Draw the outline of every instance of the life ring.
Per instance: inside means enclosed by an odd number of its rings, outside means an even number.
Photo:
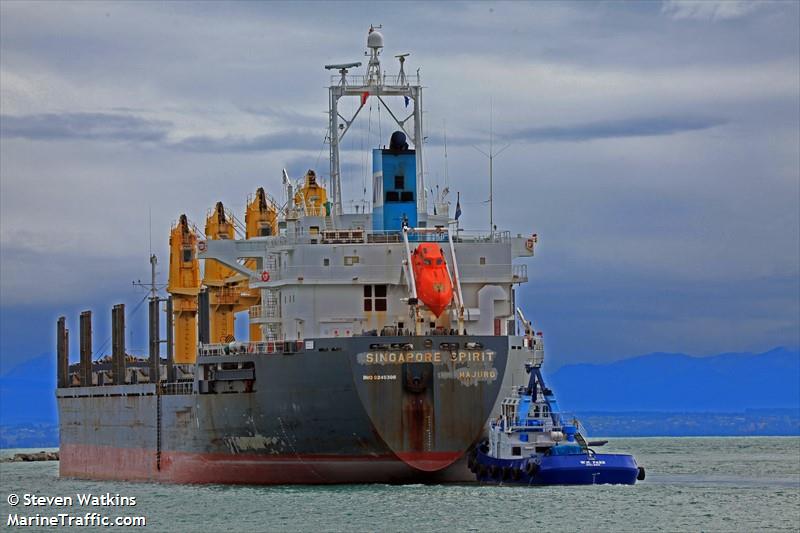
[[[201,252],[205,252],[207,249],[207,245],[206,241],[202,240],[199,240],[197,244],[198,250]]]
[[[261,274],[261,281],[264,282],[268,282],[270,278],[270,275],[268,271],[264,270]]]

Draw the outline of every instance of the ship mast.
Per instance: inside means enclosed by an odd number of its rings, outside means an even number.
[[[383,45],[383,35],[375,27],[371,26],[367,38],[368,51],[364,53],[369,57],[366,75],[348,75],[350,69],[361,66],[361,62],[325,65],[325,69],[338,71],[339,75],[332,76],[329,92],[329,128],[331,193],[334,215],[342,215],[342,200],[339,147],[341,142],[360,112],[364,108],[369,97],[373,96],[377,97],[378,105],[382,105],[413,145],[416,153],[417,183],[417,191],[425,191],[423,164],[423,146],[421,87],[418,74],[409,76],[405,73],[404,64],[408,54],[397,55],[400,65],[399,75],[395,76],[388,76],[381,71],[380,55]],[[407,105],[413,105],[413,111],[401,120],[392,110],[382,98],[386,96],[403,96]],[[349,120],[339,112],[339,100],[346,96],[360,97],[360,105]],[[426,194],[417,194],[417,211],[427,212]],[[413,120],[413,135],[407,129],[409,120]]]

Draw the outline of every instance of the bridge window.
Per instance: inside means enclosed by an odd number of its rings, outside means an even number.
[[[370,312],[373,311],[387,311],[387,285],[365,285],[363,289],[364,297],[364,311]]]
[[[344,256],[344,266],[352,266],[359,263],[361,261],[360,260],[359,256]]]

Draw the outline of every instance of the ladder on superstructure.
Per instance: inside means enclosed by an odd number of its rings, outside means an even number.
[[[278,290],[268,289],[263,289],[262,296],[262,316],[266,321],[263,327],[262,336],[264,340],[271,341],[280,340],[281,324],[280,293]],[[275,253],[269,253],[266,258],[266,271],[277,274],[279,267],[279,256]]]

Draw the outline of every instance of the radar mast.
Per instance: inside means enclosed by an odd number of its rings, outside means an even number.
[[[427,213],[427,203],[424,184],[421,86],[418,69],[415,75],[407,75],[403,67],[408,53],[396,55],[400,65],[399,74],[395,76],[387,75],[381,71],[380,55],[384,46],[383,35],[378,31],[381,27],[371,26],[367,38],[367,49],[365,53],[369,58],[366,75],[350,75],[348,70],[361,66],[361,62],[325,65],[326,70],[338,70],[339,75],[332,75],[329,90],[329,128],[331,192],[334,215],[342,215],[342,201],[339,146],[366,103],[369,97],[376,96],[379,106],[383,106],[398,126],[412,143],[416,153],[417,185],[417,205],[418,211]],[[404,96],[406,106],[413,106],[412,112],[403,118],[399,118],[383,99],[387,96]],[[360,105],[349,119],[344,117],[339,111],[339,100],[345,96],[360,97]]]

